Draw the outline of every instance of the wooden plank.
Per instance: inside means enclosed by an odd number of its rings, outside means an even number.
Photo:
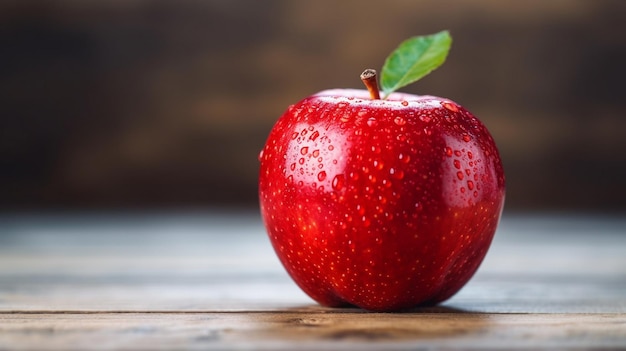
[[[0,314],[0,349],[25,350],[29,349],[46,350],[122,349],[129,350],[160,349],[229,349],[318,350],[323,348],[352,350],[437,348],[450,349],[501,349],[514,347],[524,349],[588,349],[625,347],[626,343],[626,314],[496,314],[464,313],[440,308],[436,311],[394,314],[367,313],[357,310],[331,310],[313,308],[308,310],[248,313],[86,313],[80,314],[64,313],[48,314],[30,313]]]

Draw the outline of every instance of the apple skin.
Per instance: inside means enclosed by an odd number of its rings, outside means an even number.
[[[274,250],[289,274],[302,290],[321,305],[333,307],[352,305],[373,311],[395,311],[442,302],[460,290],[477,270],[488,250],[500,218],[505,198],[504,172],[498,150],[487,128],[468,111],[449,99],[392,92],[386,100],[372,100],[366,90],[336,89],[321,92],[290,106],[274,126],[260,155],[259,199],[262,217]]]

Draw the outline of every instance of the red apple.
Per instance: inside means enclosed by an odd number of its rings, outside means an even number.
[[[503,167],[494,141],[484,125],[466,109],[449,99],[391,92],[385,100],[375,99],[376,92],[363,90],[327,90],[309,97],[290,107],[276,123],[260,156],[259,194],[262,217],[272,244],[280,260],[294,281],[313,299],[325,306],[353,305],[372,311],[390,311],[440,303],[455,294],[475,273],[487,252],[497,227],[503,206],[505,191]]]

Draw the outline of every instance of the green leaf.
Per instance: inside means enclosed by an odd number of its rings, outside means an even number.
[[[381,85],[385,98],[391,93],[422,78],[444,63],[451,46],[452,39],[448,31],[442,31],[431,35],[413,37],[401,43],[398,48],[389,55],[386,60],[381,73]]]

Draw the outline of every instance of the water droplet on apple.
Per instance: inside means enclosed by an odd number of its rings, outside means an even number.
[[[467,185],[469,190],[473,190],[474,189],[474,185],[473,181],[469,180],[468,179]]]
[[[290,165],[290,170],[294,171],[296,167],[296,163],[295,162]]]
[[[377,160],[374,160],[373,162],[374,168],[378,170],[382,170],[384,166],[383,163]]]
[[[457,172],[457,177],[459,180],[463,180],[464,176],[462,172],[460,171]]]
[[[351,240],[348,240],[348,244],[351,250],[351,251],[355,251],[356,247],[355,243]],[[345,229],[344,227],[343,229]]]
[[[403,100],[402,102],[401,100],[401,104],[404,106],[408,106],[409,103],[408,102]]]
[[[454,166],[456,169],[460,169],[461,167],[460,161],[456,159],[453,162]]]
[[[304,164],[305,160],[304,158],[300,158],[298,161],[298,162],[300,165]]]
[[[374,117],[370,117],[367,121],[367,125],[370,127],[375,127],[377,125],[377,121]]]
[[[334,146],[333,145],[329,145],[328,148],[329,151],[333,151],[334,150]]]
[[[471,139],[469,135],[465,134],[462,137],[462,138],[465,142],[469,142]]]
[[[399,126],[402,126],[406,124],[406,120],[402,117],[400,116],[396,116],[394,119],[394,123]]]
[[[452,148],[448,147],[447,145],[445,148],[445,152],[446,156],[451,157],[453,153],[453,152]]]
[[[468,150],[467,155],[470,160],[473,159],[473,154],[470,150],[469,152]]]
[[[300,151],[300,152],[302,155],[306,155],[308,152],[309,148],[305,146],[306,147],[302,147]]]
[[[442,106],[448,110],[452,112],[457,112],[459,111],[457,106],[451,102],[445,101],[441,103]]]
[[[299,135],[299,133],[298,132],[294,132],[292,135],[292,140],[295,140]]]
[[[385,205],[388,201],[386,197],[379,195],[378,199],[380,204],[383,205]]]
[[[314,131],[310,137],[308,138],[313,141],[314,141],[319,137],[319,133],[318,131]]]
[[[312,154],[313,157],[318,157],[320,152],[319,149],[317,149],[313,151]]]
[[[337,191],[342,190],[344,186],[345,180],[345,178],[343,174],[337,174],[333,179],[332,184],[332,188]]]
[[[390,168],[389,172],[392,177],[398,179],[403,179],[404,177],[404,173],[402,170],[398,170],[394,168]]]
[[[322,171],[318,173],[317,178],[320,182],[324,181],[326,179],[327,175],[325,171]]]
[[[461,151],[457,150],[455,150],[454,153],[457,157],[460,157],[462,155]]]
[[[410,155],[406,155],[402,153],[401,152],[398,156],[398,158],[401,162],[405,163],[405,164],[410,162]]]
[[[365,227],[369,227],[371,224],[371,220],[364,216],[362,218],[363,226]]]
[[[364,216],[365,212],[365,208],[362,206],[360,205],[362,204],[357,204],[356,207],[357,212],[360,216]]]

